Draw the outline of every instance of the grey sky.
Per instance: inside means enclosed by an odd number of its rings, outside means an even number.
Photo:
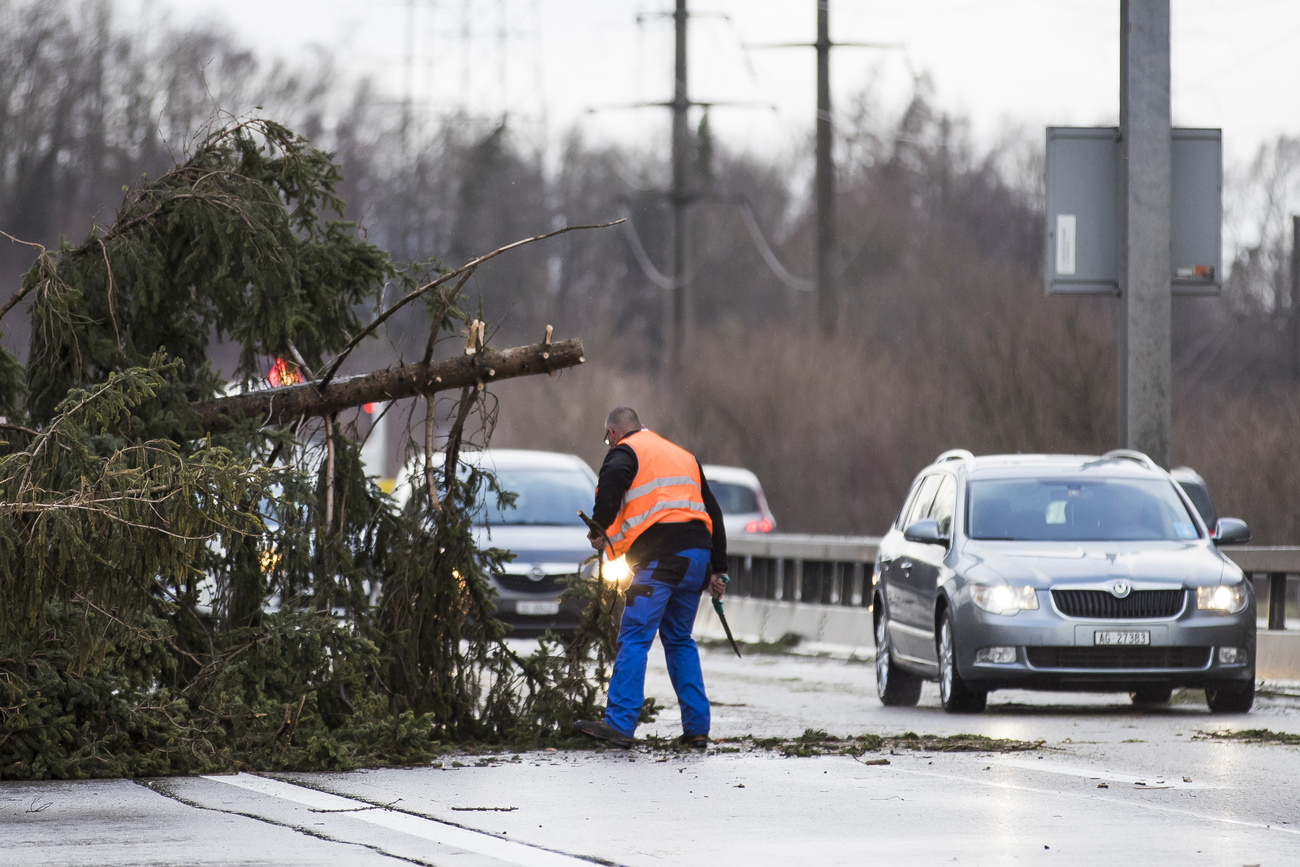
[[[313,44],[334,48],[352,72],[374,74],[396,98],[406,91],[407,53],[413,55],[411,86],[419,103],[441,113],[465,101],[484,111],[541,119],[551,134],[577,124],[588,135],[665,147],[666,110],[587,112],[587,108],[666,98],[671,92],[672,22],[652,15],[672,8],[669,0],[142,0],[168,10],[178,22],[221,20],[259,49],[291,55]],[[1118,116],[1118,0],[831,0],[832,37],[840,41],[903,42],[904,51],[840,49],[833,63],[833,83],[839,108],[871,81],[884,107],[896,110],[908,92],[913,71],[930,73],[939,105],[967,115],[980,141],[993,141],[1011,126],[1039,136],[1044,125],[1111,125]],[[1276,135],[1300,133],[1292,90],[1300,80],[1300,4],[1291,0],[1173,0],[1173,100],[1175,125],[1223,127],[1227,162],[1240,164]],[[810,49],[745,51],[743,44],[811,40],[815,35],[815,0],[692,0],[690,85],[694,98],[774,103],[778,109],[718,109],[710,119],[728,145],[778,153],[801,144],[812,129],[815,57]]]

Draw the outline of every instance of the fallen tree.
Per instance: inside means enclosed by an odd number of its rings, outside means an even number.
[[[0,597],[0,778],[149,775],[237,769],[314,769],[417,762],[454,742],[535,742],[566,733],[574,713],[592,714],[613,642],[606,617],[611,591],[600,583],[575,583],[573,592],[595,600],[588,627],[562,650],[551,640],[526,658],[506,646],[487,577],[506,555],[474,545],[473,516],[491,497],[510,499],[487,474],[453,472],[462,445],[487,445],[492,423],[487,387],[499,379],[557,371],[583,362],[583,347],[573,338],[502,350],[485,345],[484,324],[464,311],[464,283],[483,261],[571,227],[500,248],[450,271],[437,262],[397,264],[343,219],[333,158],[272,121],[251,119],[208,131],[182,165],[129,190],[113,222],[53,251],[36,248],[36,260],[0,317],[29,301],[33,343],[27,363],[0,352]],[[346,407],[405,396],[423,398],[423,432],[409,446],[431,463],[436,448],[448,452],[440,490],[426,474],[401,509],[364,474],[359,445],[339,418]],[[350,353],[400,310],[423,303],[430,329],[423,360],[336,379]],[[267,365],[289,360],[314,381],[275,389],[261,388]],[[213,337],[238,343],[239,360],[229,382],[207,360]],[[434,359],[440,339],[466,339],[464,354]],[[381,311],[381,299],[394,287],[402,300]]]

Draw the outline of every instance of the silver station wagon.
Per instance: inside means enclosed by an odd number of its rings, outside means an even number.
[[[963,449],[946,452],[916,477],[902,510],[880,545],[872,584],[879,698],[886,705],[914,705],[919,699],[922,680],[938,680],[943,707],[950,712],[983,711],[989,691],[1008,688],[1084,691],[1128,691],[1136,704],[1166,703],[1176,687],[1204,688],[1211,712],[1247,712],[1253,704],[1257,609],[1252,584],[1218,546],[1250,541],[1249,528],[1239,519],[1221,518],[1209,529],[1183,489],[1167,473],[1139,451],[1117,450],[1098,457],[1061,455],[974,456]]]

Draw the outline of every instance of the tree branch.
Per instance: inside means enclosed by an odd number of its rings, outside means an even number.
[[[38,283],[34,283],[20,288],[0,309],[0,320],[4,317],[10,310],[35,288]],[[0,235],[15,243],[34,248],[38,250],[38,256],[47,252],[42,245],[32,242],[24,241],[0,230]]]
[[[493,382],[500,380],[549,372],[578,365],[585,360],[581,339],[575,338],[550,344],[542,343],[500,350],[484,349],[472,356],[461,356],[382,370],[329,382],[312,382],[227,397],[194,405],[205,431],[224,432],[241,421],[255,419],[267,426],[289,422],[303,416],[324,416],[367,403],[393,400]]]
[[[430,290],[464,273],[465,279],[483,263],[515,248],[575,231],[608,227],[624,222],[624,218],[614,221],[598,224],[566,226],[551,232],[513,242],[476,258],[428,283],[413,290],[378,316],[357,334],[326,368],[322,377],[322,385],[328,385],[346,358],[365,338],[371,334],[385,321],[404,306],[420,297]],[[457,288],[464,284],[462,279]],[[437,322],[432,326],[437,329]]]

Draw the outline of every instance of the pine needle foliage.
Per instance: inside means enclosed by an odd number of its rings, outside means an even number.
[[[65,244],[55,255],[42,255],[24,281],[34,286],[32,355],[27,368],[32,419],[45,422],[68,389],[99,381],[107,372],[142,365],[158,350],[185,363],[178,398],[186,402],[213,397],[221,385],[206,358],[210,337],[230,338],[242,348],[236,377],[258,379],[258,360],[268,357],[298,358],[313,371],[359,328],[358,304],[374,300],[395,271],[385,252],[359,238],[352,224],[342,219],[343,203],[334,192],[341,175],[331,156],[274,122],[257,118],[217,129],[198,145],[190,159],[155,181],[147,181],[128,191],[114,223],[74,247]]]
[[[505,641],[488,576],[508,554],[476,547],[473,519],[488,497],[509,497],[487,473],[459,470],[457,456],[473,417],[480,447],[492,433],[487,392],[468,388],[451,404],[441,486],[417,485],[402,508],[365,476],[354,431],[333,415],[271,430],[250,422],[214,437],[203,433],[191,406],[227,388],[206,357],[211,339],[231,339],[241,347],[236,380],[252,386],[269,358],[290,358],[306,372],[333,370],[378,308],[387,285],[406,295],[442,272],[437,262],[399,267],[346,221],[335,188],[341,177],[332,157],[273,121],[251,118],[210,130],[183,165],[128,190],[115,220],[77,244],[39,252],[19,291],[30,297],[33,332],[29,364],[0,359],[0,574],[0,779],[155,775],[239,769],[303,770],[414,763],[465,742],[534,744],[566,733],[575,713],[592,714],[613,653],[611,626],[592,614],[591,630],[521,658]],[[423,296],[432,330],[428,345],[468,324],[455,283]],[[574,592],[609,593],[596,582],[578,582]],[[409,448],[434,460],[429,437]]]
[[[133,416],[181,368],[178,362],[155,357],[149,367],[110,373],[106,382],[90,390],[72,389],[58,406],[50,425],[38,433],[12,435],[0,457],[0,594],[7,603],[0,607],[0,635],[25,638],[36,628],[47,599],[116,611],[118,617],[133,618],[150,611],[158,595],[193,584],[208,539],[223,533],[254,533],[261,522],[240,505],[263,486],[264,473],[249,460],[202,439],[183,447],[170,440],[143,440],[129,434]],[[91,632],[79,649],[85,654],[101,652]]]

